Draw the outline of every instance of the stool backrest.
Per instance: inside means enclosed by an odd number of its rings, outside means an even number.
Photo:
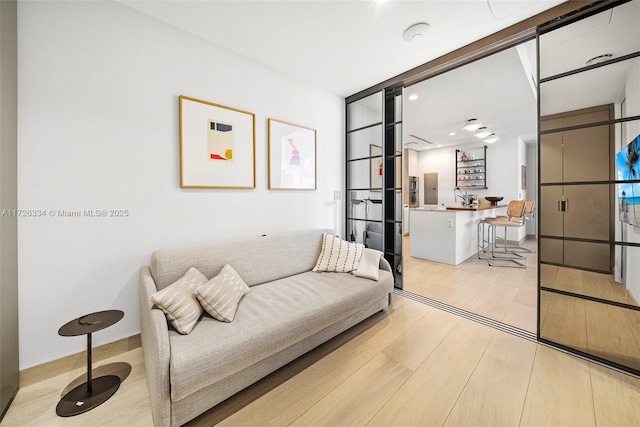
[[[510,221],[513,218],[519,219],[523,217],[525,210],[526,204],[524,200],[511,200],[507,208],[507,215]]]
[[[533,216],[535,208],[536,201],[534,200],[525,200],[525,206],[524,215],[525,219],[529,219],[533,218]]]

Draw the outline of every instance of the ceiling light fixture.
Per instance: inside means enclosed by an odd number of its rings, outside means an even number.
[[[488,143],[493,143],[499,140],[501,138],[494,133],[491,133],[488,137],[483,140],[483,142]]]
[[[492,132],[492,131],[486,127],[482,127],[478,129],[478,131],[472,136],[474,136],[481,139],[486,137],[493,133]]]
[[[468,120],[462,128],[463,130],[470,131],[474,131],[482,127],[483,125],[480,121],[474,118]]]
[[[409,96],[409,100],[414,100],[418,99],[418,95],[416,94],[412,94]]]
[[[405,30],[403,34],[403,38],[408,42],[416,42],[422,40],[427,32],[428,32],[430,28],[429,24],[425,23],[416,23]]]
[[[454,136],[457,134],[455,132],[451,132],[450,131],[449,136]]]
[[[601,63],[609,60],[614,56],[610,53],[606,53],[592,58],[585,62],[587,66]]]

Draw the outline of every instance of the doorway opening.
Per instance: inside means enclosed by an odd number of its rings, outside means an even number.
[[[511,200],[531,200],[537,203],[537,89],[536,40],[530,40],[405,88],[403,145],[404,205],[404,290],[411,293],[532,333],[537,331],[537,236],[535,209],[519,227],[510,228],[505,234],[498,228],[499,243],[510,246],[508,253],[517,252],[518,263],[488,260],[478,235],[478,222],[486,218],[504,215]],[[417,186],[417,201],[412,198],[409,190]],[[471,130],[463,129],[472,120]]]

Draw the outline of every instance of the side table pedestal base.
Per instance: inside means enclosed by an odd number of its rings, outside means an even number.
[[[114,375],[107,375],[92,379],[92,391],[90,394],[87,382],[81,384],[70,391],[66,395],[62,397],[56,407],[56,411],[57,415],[64,417],[74,416],[90,410],[107,401],[118,389],[121,382],[119,377]]]

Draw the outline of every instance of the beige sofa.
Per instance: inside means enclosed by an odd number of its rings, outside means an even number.
[[[139,278],[141,334],[144,359],[154,422],[155,426],[174,426],[183,424],[315,347],[387,307],[393,287],[393,278],[389,264],[381,257],[378,281],[357,277],[348,273],[322,273],[312,272],[322,248],[323,230],[310,230],[237,241],[229,241],[200,246],[154,251],[149,265],[141,269]],[[189,335],[180,335],[169,325],[163,312],[151,303],[149,296],[176,281],[191,267],[195,267],[208,278],[214,277],[225,264],[230,264],[251,289],[240,302],[235,319],[231,323],[220,322],[205,314]]]

